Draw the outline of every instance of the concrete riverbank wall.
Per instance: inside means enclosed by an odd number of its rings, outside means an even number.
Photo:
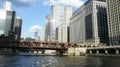
[[[76,56],[91,56],[96,57],[94,56],[103,57],[120,57],[120,49],[118,48],[113,49],[115,48],[106,48],[102,49],[104,48],[97,49],[93,47],[94,48],[87,48],[83,47],[77,48],[70,47],[72,48],[68,48],[67,55],[71,56],[69,55]]]
[[[83,47],[79,48],[75,48],[71,47],[72,48],[68,48],[67,54],[70,55],[77,55],[75,56],[80,55],[85,55],[86,53],[86,48],[81,48]]]
[[[89,56],[107,56],[116,57],[120,57],[120,46],[108,46],[106,47],[93,47],[87,48],[86,55]]]

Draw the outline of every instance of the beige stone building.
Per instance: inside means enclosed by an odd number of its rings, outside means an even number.
[[[60,35],[61,33],[61,40],[59,41],[64,42],[69,42],[69,38],[70,40],[69,36],[70,32],[69,34],[69,29],[70,19],[72,15],[72,9],[70,5],[68,5],[65,10],[64,18],[64,22],[61,26],[60,29],[61,31]]]
[[[94,43],[98,44],[101,43],[107,43],[108,45],[108,32],[107,17],[107,13],[106,9],[107,5],[106,4],[106,0],[88,0],[88,1],[84,3],[86,4],[84,4],[78,9],[73,13],[70,24],[70,42],[79,43],[91,42]]]
[[[107,5],[108,9],[107,7],[108,22],[109,35],[109,39],[110,45],[120,45],[120,0],[107,0]]]

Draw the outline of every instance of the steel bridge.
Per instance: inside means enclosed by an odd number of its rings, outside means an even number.
[[[0,41],[0,48],[9,48],[21,50],[28,49],[33,49],[40,50],[38,49],[52,50],[67,50],[69,46],[70,47],[77,47],[75,43],[70,43],[64,42],[66,43],[60,42],[48,42],[34,41],[28,41],[24,40],[18,41],[9,41],[11,40],[7,41],[3,40],[5,41]]]

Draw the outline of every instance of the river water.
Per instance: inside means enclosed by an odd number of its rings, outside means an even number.
[[[46,55],[42,56],[44,55],[37,56],[33,55],[35,56],[29,55],[25,55],[27,56],[21,55],[0,55],[0,67],[120,67],[120,58],[104,57],[93,57],[77,56],[44,56]]]

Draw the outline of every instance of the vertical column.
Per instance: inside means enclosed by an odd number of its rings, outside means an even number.
[[[116,54],[119,54],[119,50],[116,49]]]
[[[89,50],[90,54],[92,54],[92,50]]]
[[[96,50],[96,53],[99,54],[99,50]]]
[[[105,50],[105,54],[108,54],[108,52],[109,51]]]

